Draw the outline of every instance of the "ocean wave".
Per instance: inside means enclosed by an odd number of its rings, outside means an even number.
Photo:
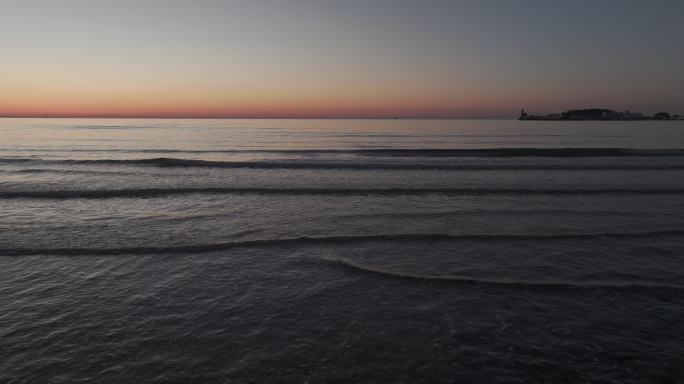
[[[491,149],[381,149],[357,150],[358,154],[409,157],[416,156],[439,157],[657,157],[684,156],[684,150],[680,149],[662,149],[654,150],[619,148],[495,148]]]
[[[279,239],[271,239],[249,240],[208,244],[161,247],[92,248],[0,248],[0,255],[7,256],[49,255],[68,256],[100,255],[104,256],[125,255],[178,254],[190,254],[214,252],[240,248],[303,245],[326,245],[349,244],[373,241],[457,241],[480,240],[496,241],[543,240],[603,239],[640,238],[647,238],[684,235],[684,230],[663,230],[661,231],[635,232],[607,232],[585,233],[547,234],[414,234],[349,235],[345,236],[315,237],[302,237]]]
[[[0,163],[5,164],[18,164],[23,163],[36,162],[40,160],[29,158],[0,158]]]
[[[216,187],[196,188],[150,188],[128,189],[80,190],[20,191],[0,191],[0,199],[95,199],[161,197],[176,195],[202,194],[223,195],[278,195],[301,196],[313,195],[328,196],[366,196],[370,195],[387,196],[414,196],[440,194],[449,195],[669,195],[684,194],[684,189],[636,189],[614,188],[579,189],[538,189],[516,188],[362,188],[358,189],[340,188],[262,188],[240,187],[234,188]]]
[[[105,165],[142,166],[164,168],[214,168],[237,169],[273,169],[352,170],[425,170],[448,171],[627,171],[650,170],[684,170],[684,164],[450,164],[428,163],[368,163],[346,162],[276,161],[223,161],[201,160],[170,158],[160,157],[162,158],[120,160],[116,159],[78,160],[73,159],[63,160],[29,159],[25,158],[17,159],[0,159],[0,163],[7,164],[17,164],[34,163],[38,165]]]
[[[313,260],[329,263],[360,272],[373,274],[393,278],[414,280],[426,282],[450,283],[476,285],[499,286],[524,288],[575,289],[630,289],[640,290],[649,289],[684,290],[684,285],[662,283],[643,281],[611,281],[581,282],[550,280],[533,281],[529,280],[495,279],[476,278],[447,275],[425,275],[407,272],[394,271],[384,268],[366,265],[348,259],[320,257]]]
[[[310,154],[346,154],[372,156],[405,157],[680,157],[684,156],[684,149],[644,149],[622,148],[487,148],[483,149],[447,148],[442,149],[428,148],[384,148],[362,149],[268,149],[264,148],[226,149],[209,149],[205,150],[152,148],[127,149],[79,148],[74,149],[36,148],[2,148],[3,151],[54,152],[101,152],[144,153],[200,153],[213,154],[265,153],[303,155]]]
[[[299,169],[348,170],[430,170],[475,171],[522,170],[575,170],[579,171],[594,170],[598,171],[603,170],[609,171],[614,170],[684,170],[684,164],[545,164],[472,164],[404,163],[378,163],[287,161],[217,161],[171,158],[152,158],[150,159],[140,159],[118,160],[110,159],[88,160],[52,160],[44,161],[51,163],[101,165],[125,165],[150,166],[162,168],[194,168],[263,169]]]
[[[162,158],[131,159],[66,159],[62,160],[27,158],[0,158],[0,163],[7,164],[21,164],[32,163],[38,165],[80,165],[133,166],[167,168],[214,168],[237,169],[263,169],[362,170],[432,170],[455,171],[533,171],[537,170],[580,171],[649,170],[684,170],[684,163],[648,164],[541,164],[489,164],[409,163],[379,163],[357,162],[305,161],[219,161],[160,157]]]
[[[111,170],[102,170],[90,169],[86,170],[80,169],[64,169],[42,168],[24,168],[17,170],[0,170],[1,173],[18,174],[38,174],[53,173],[62,174],[85,175],[101,175],[130,176],[139,176],[142,171],[135,172],[131,172]]]
[[[52,130],[131,130],[152,128],[157,129],[168,129],[174,127],[164,126],[140,125],[35,125],[32,127],[37,128]]]
[[[460,209],[440,211],[406,212],[378,212],[356,213],[347,213],[337,214],[332,217],[339,218],[361,219],[376,218],[403,219],[412,218],[410,219],[432,218],[446,218],[470,215],[513,215],[517,216],[526,215],[538,215],[589,216],[593,217],[602,216],[615,216],[624,217],[628,216],[643,217],[644,212],[640,211],[587,209],[583,210],[573,209],[502,209],[473,208],[475,209]],[[648,215],[672,215],[672,212],[649,212]]]

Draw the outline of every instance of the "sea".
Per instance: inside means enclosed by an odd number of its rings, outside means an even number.
[[[130,119],[5,119],[0,119],[0,383],[684,383],[684,121],[584,122],[492,120],[231,120]]]

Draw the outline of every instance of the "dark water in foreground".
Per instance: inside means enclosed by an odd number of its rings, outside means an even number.
[[[245,382],[668,383],[684,383],[684,123],[678,122],[520,122],[506,121],[24,120],[0,119],[0,383],[152,382]]]

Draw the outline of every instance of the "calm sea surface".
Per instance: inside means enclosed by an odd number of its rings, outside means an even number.
[[[536,122],[466,120],[208,120],[0,119],[0,383],[183,383],[356,382],[425,383],[684,383],[684,122]]]

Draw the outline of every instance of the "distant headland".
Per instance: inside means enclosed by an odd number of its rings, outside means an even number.
[[[531,115],[522,110],[518,120],[560,120],[583,121],[593,121],[597,120],[604,121],[630,121],[653,120],[684,120],[684,117],[676,114],[672,115],[666,112],[661,112],[657,113],[652,116],[643,115],[642,113],[629,111],[619,112],[608,109],[593,108],[591,109],[582,109],[570,110],[560,113],[544,115]]]

